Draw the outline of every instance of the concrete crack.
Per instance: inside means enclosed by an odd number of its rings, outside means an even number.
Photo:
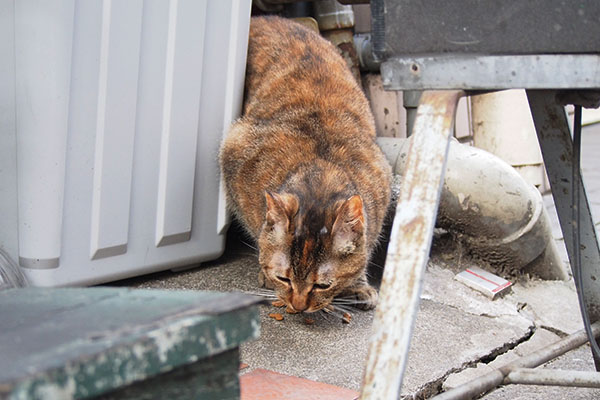
[[[458,373],[468,368],[474,367],[481,363],[488,364],[495,360],[498,357],[512,350],[521,344],[529,340],[538,328],[533,323],[524,335],[497,348],[493,349],[487,354],[477,359],[466,362],[460,366],[449,370],[441,377],[425,384],[419,388],[416,392],[411,394],[402,396],[401,399],[415,399],[417,400],[426,399],[436,395],[442,392],[442,386],[445,380],[451,375],[455,373]]]
[[[495,360],[498,356],[502,355],[515,348],[521,344],[527,341],[531,338],[538,328],[535,324],[532,324],[527,331],[522,337],[517,339],[516,341],[507,343],[500,347],[494,350],[488,355],[481,358],[479,362],[486,364],[488,364]]]
[[[543,325],[542,324],[539,328],[547,330],[557,335],[558,337],[563,338],[569,335],[567,333],[551,326]]]

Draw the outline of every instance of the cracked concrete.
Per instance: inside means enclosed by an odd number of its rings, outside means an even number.
[[[520,358],[560,340],[559,336],[543,328],[538,328],[528,337],[517,345],[503,353],[495,356],[493,360],[489,362],[479,362],[475,365],[464,369],[460,371],[449,375],[444,382],[442,386],[445,391],[461,385],[501,367]]]
[[[565,282],[531,281],[514,285],[511,293],[492,301],[454,279],[454,272],[441,266],[441,257],[434,256],[425,273],[420,309],[417,317],[401,394],[406,398],[423,398],[439,392],[443,385],[450,387],[485,372],[503,362],[507,362],[534,349],[537,344],[548,343],[559,336],[554,332],[564,335],[579,329],[580,322],[573,283]],[[334,316],[322,313],[313,314],[314,324],[308,325],[304,320],[305,316],[284,314],[284,321],[276,321],[267,315],[278,310],[270,304],[261,305],[261,338],[242,347],[242,361],[250,366],[244,373],[261,368],[357,390],[361,387],[362,370],[367,351],[373,312],[354,311],[351,323],[346,325]],[[129,286],[252,292],[257,290],[258,265],[254,254],[233,234],[227,254],[221,259],[202,268],[175,273],[169,272],[138,278],[120,283]],[[593,368],[591,352],[586,355],[588,369]]]
[[[463,369],[479,360],[520,342],[523,338],[528,337],[533,326],[530,322],[519,316],[505,316],[493,318],[462,312],[462,310],[429,300],[422,300],[414,331],[415,332],[411,345],[402,391],[402,396],[427,396],[438,391],[441,383],[450,371]]]
[[[567,282],[528,280],[517,282],[508,294],[493,301],[453,279],[456,273],[475,262],[458,253],[445,254],[442,246],[433,246],[431,261],[425,275],[420,308],[416,321],[401,394],[407,398],[424,398],[477,376],[582,328],[577,299],[572,281]],[[259,340],[243,345],[241,355],[242,361],[250,366],[244,372],[262,368],[358,390],[361,386],[362,372],[370,335],[373,312],[354,311],[351,324],[344,324],[336,316],[319,313],[310,316],[315,322],[307,325],[303,315],[285,315],[283,321],[276,321],[267,315],[276,309],[268,304],[261,306],[261,336]],[[258,267],[254,250],[244,245],[239,233],[231,230],[225,255],[220,259],[195,269],[176,273],[165,272],[117,283],[134,287],[256,292]],[[508,386],[496,390],[484,396],[485,400],[514,399],[585,399],[600,398],[600,390],[567,388]],[[583,164],[584,180],[591,169],[594,179],[586,182],[594,215],[600,214],[600,198],[593,193],[600,194],[600,177],[592,151],[600,149],[600,126],[595,125],[589,137],[590,128],[584,128]],[[594,370],[590,347],[583,346],[549,363],[547,367]],[[554,236],[566,260],[566,254],[550,197],[544,196],[554,222]],[[379,275],[378,267],[373,267],[373,275]]]

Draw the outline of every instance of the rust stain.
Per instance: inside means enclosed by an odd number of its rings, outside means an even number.
[[[425,219],[424,215],[418,215],[400,228],[403,233],[407,236],[411,237],[415,236],[417,239],[421,236],[424,229]]]

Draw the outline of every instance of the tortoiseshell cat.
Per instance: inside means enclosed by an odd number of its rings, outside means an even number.
[[[389,203],[391,170],[383,154],[376,144],[374,122],[367,100],[335,47],[317,34],[294,22],[276,17],[256,17],[251,21],[243,117],[233,125],[221,148],[220,163],[231,210],[259,244],[260,285],[275,289],[277,296],[294,312],[314,312],[330,304],[335,296],[352,296],[357,298],[365,309],[375,307],[378,292],[367,283],[366,270],[368,260],[377,241]]]

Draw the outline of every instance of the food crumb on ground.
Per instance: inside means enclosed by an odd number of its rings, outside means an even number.
[[[346,323],[350,323],[350,322],[352,318],[351,314],[344,312],[342,318],[342,322]]]
[[[274,320],[280,321],[284,319],[283,315],[279,313],[270,313],[268,316],[271,318],[276,319]]]

